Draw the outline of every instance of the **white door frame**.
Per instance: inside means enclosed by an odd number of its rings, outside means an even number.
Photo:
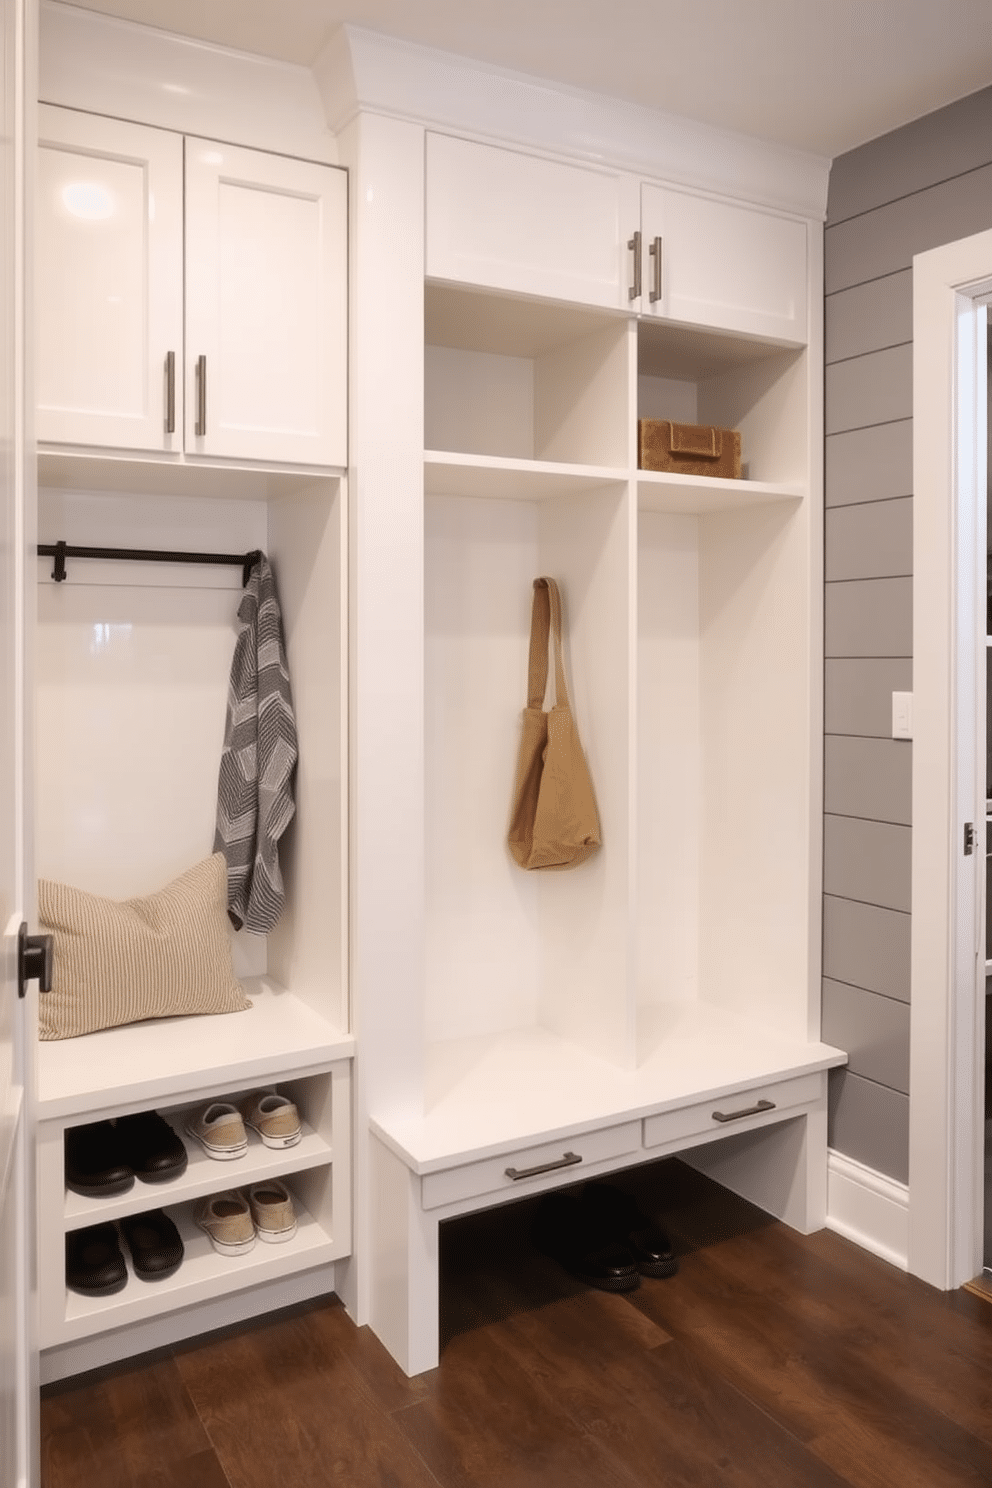
[[[38,1422],[37,1271],[35,1260],[33,1124],[36,989],[32,985],[25,1003],[16,998],[16,940],[19,923],[33,916],[35,895],[32,867],[30,665],[35,579],[36,460],[33,435],[34,397],[30,344],[33,319],[31,266],[38,24],[37,0],[0,0],[3,158],[0,180],[0,250],[4,368],[0,383],[0,427],[3,442],[0,499],[4,502],[2,580],[6,590],[0,640],[5,647],[2,754],[4,771],[0,850],[3,854],[3,912],[0,916],[0,996],[4,997],[12,1035],[11,1060],[0,1094],[0,1113],[14,1142],[0,1159],[7,1175],[0,1174],[2,1304],[14,1324],[13,1357],[4,1359],[3,1433],[13,1435],[0,1453],[1,1487],[35,1488],[39,1480]]]
[[[985,766],[984,762],[986,495],[986,307],[992,287],[992,230],[914,257],[914,536],[911,1059],[910,1078],[909,1270],[939,1288],[955,1288],[982,1270]],[[978,841],[970,857],[964,851],[965,823],[973,823]]]

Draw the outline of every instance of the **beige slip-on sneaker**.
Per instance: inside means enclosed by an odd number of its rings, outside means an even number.
[[[278,1180],[264,1180],[252,1186],[246,1191],[252,1217],[259,1239],[269,1243],[279,1243],[287,1241],[296,1233],[297,1224],[291,1196],[285,1185]]]
[[[234,1105],[224,1102],[213,1102],[200,1112],[191,1113],[186,1122],[186,1132],[200,1142],[209,1157],[219,1160],[232,1160],[243,1156],[247,1150],[247,1137],[242,1116]]]
[[[296,1106],[286,1097],[273,1090],[257,1092],[240,1103],[240,1108],[245,1124],[255,1130],[266,1147],[281,1149],[296,1145],[301,1139],[301,1125]]]
[[[232,1256],[248,1253],[255,1245],[255,1230],[250,1207],[243,1195],[234,1191],[213,1194],[198,1204],[194,1212],[195,1223],[208,1234],[215,1250],[222,1254]]]

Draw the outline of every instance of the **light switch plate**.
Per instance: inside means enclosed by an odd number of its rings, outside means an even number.
[[[912,714],[913,694],[909,692],[892,692],[892,739],[912,739],[913,735],[912,722]]]

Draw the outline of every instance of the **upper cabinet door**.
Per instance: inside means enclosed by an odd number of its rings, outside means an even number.
[[[37,434],[39,441],[157,451],[181,449],[181,420],[170,434],[168,358],[172,355],[178,378],[182,359],[182,140],[166,132],[43,105],[39,110],[35,277],[36,306]]]
[[[428,133],[426,155],[426,276],[432,278],[611,308],[626,308],[632,256],[626,245],[632,234],[627,219],[636,214],[625,200],[626,179],[618,173],[576,166],[441,135]]]
[[[806,228],[803,222],[681,191],[646,184],[642,186],[643,281],[641,311],[675,321],[723,329],[800,344],[807,340],[807,269]]]
[[[347,178],[344,170],[196,139],[186,139],[186,452],[262,461],[344,466],[347,458]]]

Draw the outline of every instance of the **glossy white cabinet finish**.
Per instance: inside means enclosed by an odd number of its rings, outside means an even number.
[[[625,199],[626,181],[620,173],[563,163],[515,151],[428,133],[426,147],[426,277],[621,309],[625,303],[630,254],[626,248],[625,223],[630,214]]]
[[[277,464],[342,467],[347,456],[347,184],[343,170],[51,107],[43,107],[38,199],[38,436],[41,443],[204,456]]]
[[[801,344],[806,336],[807,224],[795,218],[697,193],[638,180],[627,173],[578,165],[488,145],[427,133],[426,270],[428,278],[635,312],[673,321]]]
[[[42,105],[39,111],[39,144],[36,200],[37,432],[38,441],[177,453],[182,447],[182,419],[168,433],[167,360],[171,354],[180,384],[183,342],[182,258],[183,250],[182,140],[163,131]]]
[[[646,184],[641,186],[642,275],[641,312],[676,321],[799,343],[806,338],[807,229],[805,222],[684,191]]]
[[[341,467],[347,460],[347,276],[346,249],[347,180],[343,170],[196,139],[186,139],[186,449],[200,454]]]

